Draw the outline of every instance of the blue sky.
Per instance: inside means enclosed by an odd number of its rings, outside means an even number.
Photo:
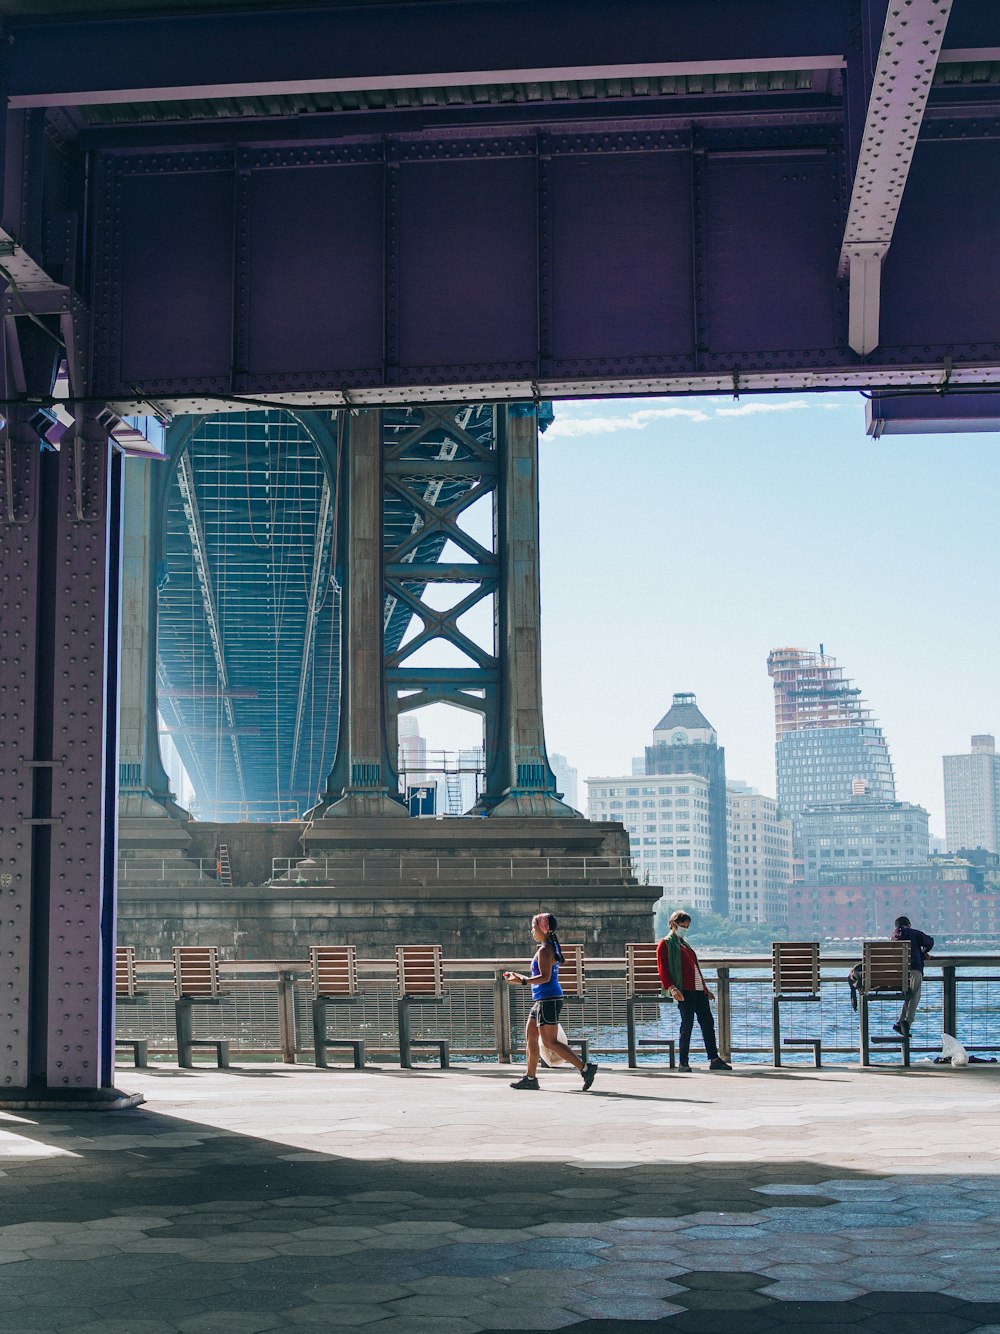
[[[550,751],[563,753],[586,776],[627,772],[676,691],[692,690],[727,750],[727,773],[774,794],[772,697],[765,659],[772,646],[826,647],[859,685],[890,741],[899,797],[930,809],[932,831],[944,835],[941,755],[968,750],[972,732],[1000,732],[1000,629],[995,592],[997,561],[996,519],[1000,494],[1000,436],[987,434],[867,438],[860,394],[802,396],[592,401],[556,404],[556,420],[541,440],[542,653],[546,733]]]

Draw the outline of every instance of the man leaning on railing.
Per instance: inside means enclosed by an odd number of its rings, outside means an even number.
[[[903,1004],[899,1019],[892,1027],[897,1032],[904,1036],[909,1034],[919,1003],[922,987],[924,962],[934,945],[934,938],[912,927],[910,920],[906,915],[896,918],[891,939],[899,941],[910,941],[910,991]]]

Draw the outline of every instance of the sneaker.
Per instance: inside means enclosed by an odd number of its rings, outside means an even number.
[[[677,1067],[677,1071],[684,1073],[691,1073],[691,1066],[686,1063],[680,1063]]]
[[[581,1072],[583,1081],[583,1090],[586,1091],[590,1089],[598,1071],[598,1065],[590,1061]]]
[[[519,1090],[539,1090],[540,1086],[537,1078],[525,1075],[518,1080],[511,1083],[509,1087]]]
[[[908,1022],[903,1019],[892,1025],[893,1030],[903,1036],[908,1036],[910,1031],[910,1026]]]
[[[715,1071],[732,1071],[732,1066],[720,1057],[716,1057],[710,1061],[709,1069]]]

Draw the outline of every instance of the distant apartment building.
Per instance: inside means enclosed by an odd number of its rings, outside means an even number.
[[[794,884],[790,894],[788,927],[792,938],[852,939],[862,937],[889,937],[897,915],[908,915],[915,926],[934,936],[993,938],[1000,929],[1000,888],[982,869],[960,858],[941,858],[921,866],[877,867],[842,874],[825,874],[818,882]]]
[[[645,748],[646,776],[688,774],[699,776],[707,781],[708,818],[712,911],[722,914],[728,913],[727,803],[724,747],[719,746],[716,732],[698,707],[695,694],[688,692],[673,694],[671,707],[653,730],[653,743]]]
[[[943,756],[946,839],[949,850],[980,848],[990,852],[1000,852],[1000,755],[996,755],[995,738],[988,733],[971,737],[971,753]]]
[[[705,911],[718,912],[713,895],[712,861],[709,831],[709,783],[702,775],[680,774],[587,778],[589,819],[596,821],[621,821],[629,835],[631,855],[639,878],[646,883],[662,885],[664,896],[678,906]]]
[[[549,754],[549,760],[556,782],[556,790],[562,794],[561,798],[563,802],[573,808],[578,810],[578,770],[572,766],[564,755],[558,754]]]
[[[799,827],[803,879],[815,883],[825,874],[842,876],[856,871],[927,864],[929,854],[929,816],[926,810],[910,803],[876,800],[865,794],[842,801],[809,804],[800,814]]]
[[[727,782],[729,886],[729,915],[733,920],[781,925],[787,922],[789,892],[792,881],[791,821],[781,817],[777,801],[742,783]]]
[[[653,742],[645,750],[645,773],[587,779],[589,817],[595,821],[621,820],[630,836],[631,853],[639,875],[650,883],[662,884],[665,897],[680,906],[723,914],[729,910],[727,836],[727,808],[724,753],[713,728],[698,708],[694,694],[675,693],[671,707],[653,731]]]
[[[416,782],[421,780],[426,770],[427,754],[426,739],[421,735],[418,720],[413,713],[401,713],[397,722],[398,745],[398,761],[400,773],[416,775]]]
[[[859,690],[821,645],[819,653],[797,648],[775,648],[768,656],[768,671],[774,683],[777,795],[782,814],[792,820],[794,851],[799,854],[799,825],[801,814],[808,805],[846,800],[861,786],[874,800],[895,801],[895,784],[888,744]]]

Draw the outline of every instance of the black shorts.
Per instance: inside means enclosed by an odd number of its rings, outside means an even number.
[[[563,1005],[563,999],[559,997],[552,997],[535,1001],[530,1010],[529,1017],[535,1019],[537,1026],[558,1024]]]

